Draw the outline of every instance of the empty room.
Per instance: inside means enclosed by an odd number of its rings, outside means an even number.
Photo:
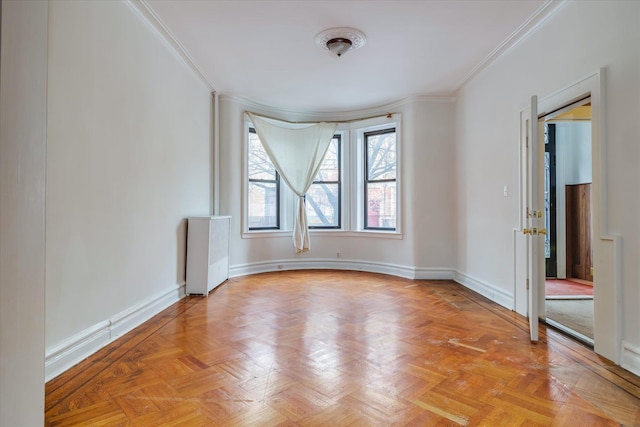
[[[1,0],[0,15],[0,426],[79,425],[353,425],[640,426],[640,192],[640,84],[640,1],[522,0],[389,1],[271,0]]]

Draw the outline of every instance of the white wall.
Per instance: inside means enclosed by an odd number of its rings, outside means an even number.
[[[640,178],[639,160],[640,110],[640,42],[640,2],[600,2],[568,2],[530,36],[464,86],[460,91],[456,111],[456,158],[458,170],[458,269],[498,288],[509,289],[513,287],[513,244],[512,229],[518,226],[518,197],[502,197],[502,189],[505,184],[518,189],[519,112],[527,106],[531,95],[545,97],[589,75],[601,67],[606,67],[606,185],[607,199],[605,232],[621,234],[623,243],[623,339],[634,347],[640,346],[640,316],[637,308],[640,303],[640,276],[638,266],[640,228],[637,219],[640,213],[640,200],[637,189]]]
[[[591,122],[565,122],[556,124],[556,149],[557,155],[556,159],[557,163],[556,171],[558,175],[562,175],[563,179],[564,185],[568,185],[588,183],[592,183],[592,169],[591,165],[592,161],[591,144]]]
[[[209,214],[211,193],[210,90],[158,36],[127,3],[110,1],[57,1],[50,4],[49,39],[46,253],[46,337],[47,361],[53,363],[74,345],[101,333],[101,345],[137,323],[126,317],[158,301],[165,305],[176,300],[184,285],[186,216]],[[117,333],[112,329],[118,321],[127,322]],[[162,306],[144,313],[151,316]],[[51,368],[55,371],[67,368],[63,365]]]
[[[447,274],[452,278],[454,261],[455,209],[453,191],[454,173],[453,164],[453,103],[449,100],[438,100],[419,98],[373,110],[330,115],[324,114],[294,115],[290,113],[269,111],[234,98],[222,96],[220,100],[221,121],[220,156],[220,181],[221,185],[220,214],[232,216],[231,268],[239,273],[272,269],[276,265],[282,265],[286,268],[314,267],[359,268],[417,277]],[[290,232],[284,236],[265,238],[242,238],[242,189],[243,181],[244,113],[246,109],[271,116],[275,114],[286,120],[342,120],[369,116],[393,111],[402,113],[401,137],[402,211],[402,239],[354,236],[341,236],[334,233],[311,232],[311,252],[295,255]],[[340,251],[340,260],[336,259],[336,251]]]
[[[1,6],[0,113],[0,427],[43,425],[44,405],[44,368],[45,240],[45,168],[46,138],[47,2],[2,1]]]
[[[555,125],[556,131],[556,235],[557,261],[557,278],[566,278],[566,185],[592,183],[592,155],[591,122],[562,122]]]

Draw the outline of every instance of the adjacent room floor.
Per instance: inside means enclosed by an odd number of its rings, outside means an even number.
[[[551,324],[580,339],[592,345],[593,343],[593,314],[594,310],[593,295],[593,286],[588,282],[575,279],[547,279],[545,283],[546,292],[545,295],[545,303],[546,317],[547,321],[552,320]]]
[[[503,426],[526,425],[593,426],[640,425],[640,379],[596,355],[590,349],[541,324],[539,343],[530,343],[527,319],[453,282],[413,280],[361,272],[299,271],[262,274],[232,279],[206,297],[185,298],[46,385],[45,425],[189,425],[307,425],[311,426],[342,425],[480,425]]]

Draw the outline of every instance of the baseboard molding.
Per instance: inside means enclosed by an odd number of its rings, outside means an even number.
[[[84,330],[68,338],[51,349],[47,349],[45,356],[45,382],[49,381],[105,346],[111,342],[110,338],[109,321],[103,321]]]
[[[140,303],[134,305],[106,320],[92,326],[68,338],[54,347],[47,350],[45,357],[45,381],[49,381],[123,335],[132,330],[185,296],[185,283],[155,295]]]
[[[320,259],[314,259],[296,260],[288,259],[235,265],[230,267],[230,277],[236,277],[267,272],[280,271],[314,269],[323,269],[342,270],[361,271],[385,274],[411,279],[438,280],[442,280],[453,279],[454,273],[453,269],[443,268],[418,268],[393,264],[354,260],[348,260],[338,259],[334,260]]]
[[[455,272],[453,269],[441,268],[414,268],[414,275],[413,279],[420,280],[453,280],[455,276]]]
[[[631,372],[636,375],[640,376],[640,347],[631,344],[625,341],[622,341],[622,361],[621,366],[625,369]]]
[[[503,290],[497,288],[490,284],[486,283],[460,272],[456,271],[453,280],[462,285],[480,294],[506,308],[514,311],[515,303],[514,296]]]

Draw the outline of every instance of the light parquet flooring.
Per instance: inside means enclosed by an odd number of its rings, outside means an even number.
[[[321,426],[378,426],[401,425],[426,426],[593,426],[640,425],[640,379],[595,355],[591,350],[541,325],[541,341],[535,345],[529,342],[526,319],[450,281],[417,281],[360,272],[301,271],[270,273],[232,279],[207,297],[187,297],[46,385],[45,425],[50,426],[90,425],[121,426],[267,426],[290,425]]]

